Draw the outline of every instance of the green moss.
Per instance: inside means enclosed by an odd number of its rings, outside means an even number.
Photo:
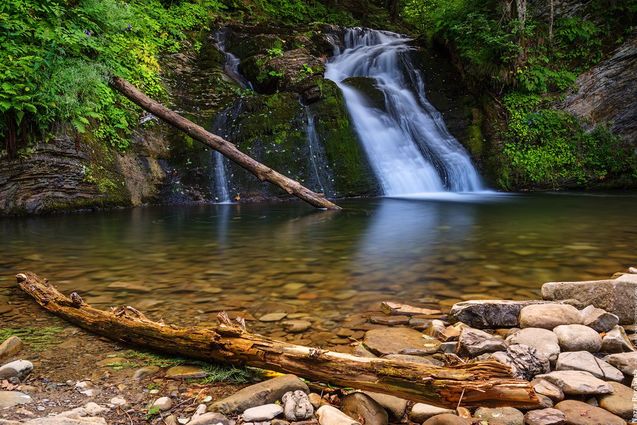
[[[467,130],[466,146],[474,158],[481,158],[483,154],[485,138],[482,131],[483,121],[483,114],[481,110],[477,108],[471,108],[472,120]]]
[[[63,330],[63,328],[54,326],[37,328],[35,327],[11,328],[0,328],[0,341],[4,341],[11,336],[17,336],[34,351],[41,351],[55,344],[60,342],[59,335]]]

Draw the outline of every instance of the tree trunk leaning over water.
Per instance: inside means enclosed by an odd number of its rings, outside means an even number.
[[[324,197],[308,189],[298,182],[283,175],[259,162],[237,149],[235,145],[217,135],[210,133],[200,126],[183,117],[147,96],[130,83],[119,77],[112,77],[110,85],[134,103],[202,143],[219,152],[256,176],[262,181],[267,181],[278,186],[288,193],[297,197],[318,208],[322,208],[336,210],[341,208]]]
[[[380,358],[366,358],[278,341],[246,331],[243,327],[233,324],[224,314],[220,314],[221,325],[215,329],[199,327],[179,327],[152,321],[132,307],[120,307],[105,311],[96,309],[85,303],[77,293],[65,296],[46,280],[30,272],[16,275],[19,287],[46,310],[87,330],[119,342],[201,360],[221,362],[241,366],[248,366],[295,374],[309,380],[389,394],[419,402],[454,408],[458,406],[504,406],[538,408],[540,403],[529,382],[512,378],[509,367],[494,361],[473,362],[444,367]]]

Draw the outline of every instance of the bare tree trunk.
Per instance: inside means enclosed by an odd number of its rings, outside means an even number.
[[[219,152],[263,181],[267,181],[278,186],[288,193],[297,197],[318,208],[333,209],[340,209],[340,207],[318,194],[308,189],[296,181],[285,176],[259,162],[237,149],[235,145],[218,136],[207,131],[202,127],[192,122],[150,98],[124,79],[114,76],[110,81],[110,85],[140,107],[151,113],[202,143]]]
[[[554,16],[554,0],[549,0],[550,11],[549,20],[549,40],[552,41],[553,37]]]
[[[294,374],[315,381],[394,395],[416,401],[454,408],[460,404],[464,406],[492,406],[539,407],[540,403],[529,382],[512,378],[509,367],[494,361],[473,362],[444,367],[402,361],[360,357],[282,342],[248,332],[243,328],[232,324],[225,314],[220,315],[222,324],[216,329],[197,327],[179,327],[151,321],[133,307],[121,307],[108,312],[89,307],[76,292],[67,297],[45,280],[27,271],[16,276],[20,288],[48,311],[90,331],[120,342],[204,360],[250,366]]]

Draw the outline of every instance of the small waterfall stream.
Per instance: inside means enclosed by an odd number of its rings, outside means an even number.
[[[342,91],[353,123],[373,169],[385,195],[391,196],[430,192],[467,192],[480,190],[482,186],[481,180],[467,153],[457,140],[447,131],[440,113],[427,101],[422,77],[409,58],[409,39],[401,35],[389,32],[357,28],[346,31],[343,50],[336,46],[334,56],[327,66],[325,77],[335,82]],[[372,105],[365,95],[343,81],[350,77],[369,77],[384,96],[384,111]]]
[[[314,114],[309,106],[305,106],[304,110],[307,122],[306,126],[306,130],[309,154],[310,170],[310,181],[310,186],[319,191],[328,197],[333,197],[336,195],[334,187],[332,174],[328,164],[324,149],[320,141],[316,126]]]

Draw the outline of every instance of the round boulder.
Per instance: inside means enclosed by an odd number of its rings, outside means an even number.
[[[567,351],[574,352],[578,351],[599,352],[602,345],[602,338],[596,331],[586,326],[577,324],[572,324],[568,325],[562,325],[555,327],[553,331],[557,336],[559,345],[563,351]]]
[[[476,410],[474,414],[474,417],[487,422],[490,425],[524,425],[524,414],[520,411],[512,407],[488,408],[481,407]]]
[[[590,405],[584,402],[573,400],[564,400],[556,405],[555,408],[561,411],[565,414],[567,424],[574,425],[625,425],[626,423],[623,419],[601,408]]]
[[[550,304],[537,304],[526,306],[520,311],[519,323],[521,328],[542,328],[550,330],[560,325],[577,324],[581,322],[580,312],[573,306],[565,304]]]
[[[599,406],[612,413],[625,419],[631,419],[633,416],[633,390],[626,386],[616,382],[609,382],[613,389],[613,393],[608,395],[601,396],[599,399]]]

